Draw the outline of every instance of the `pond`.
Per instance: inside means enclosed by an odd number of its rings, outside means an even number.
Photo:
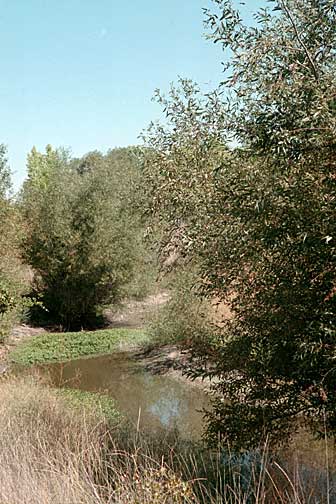
[[[104,356],[74,360],[69,362],[45,365],[38,368],[41,373],[49,375],[52,385],[59,387],[65,387],[107,394],[115,400],[118,410],[141,429],[148,430],[152,432],[156,430],[177,430],[182,439],[196,439],[201,437],[203,418],[202,409],[209,407],[209,400],[204,390],[200,387],[186,381],[162,374],[154,374],[146,370],[144,366],[128,352]]]

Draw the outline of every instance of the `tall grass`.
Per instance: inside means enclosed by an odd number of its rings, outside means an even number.
[[[317,484],[307,467],[281,465],[270,456],[265,448],[261,453],[232,454],[228,451],[209,452],[200,447],[181,444],[177,438],[171,437],[157,439],[111,426],[99,419],[91,409],[72,409],[64,397],[34,380],[26,379],[8,379],[0,382],[0,504],[176,504],[202,503],[247,504],[252,503],[298,504],[332,502],[335,498],[331,481],[325,472]],[[330,489],[329,500],[326,491],[329,484]]]
[[[59,399],[41,386],[21,381],[1,383],[0,420],[1,441],[0,464],[0,502],[4,504],[63,503],[89,503],[100,502],[94,482],[97,464],[101,458],[101,443],[102,433],[99,425],[95,425],[92,418],[84,416],[76,416],[65,408]]]

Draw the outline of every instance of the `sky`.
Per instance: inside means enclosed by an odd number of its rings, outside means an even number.
[[[42,151],[48,145],[69,147],[75,157],[97,149],[104,152],[108,149],[140,143],[139,134],[153,120],[163,118],[160,108],[151,99],[156,88],[166,91],[179,76],[193,79],[206,89],[215,87],[221,79],[221,63],[224,54],[219,46],[205,40],[202,8],[211,7],[212,0],[0,0],[0,142],[7,145],[14,186],[17,191],[25,177],[26,156],[33,146]],[[242,12],[246,20],[251,21],[251,12],[265,4],[265,0],[247,0]]]

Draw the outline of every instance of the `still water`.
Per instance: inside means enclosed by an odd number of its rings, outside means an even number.
[[[153,374],[145,370],[144,366],[127,353],[119,353],[113,355],[82,359],[39,367],[40,371],[48,374],[54,386],[80,389],[85,391],[105,393],[116,401],[117,407],[129,420],[143,429],[152,431],[161,429],[170,430],[177,430],[182,439],[196,439],[201,436],[202,428],[202,409],[209,406],[209,400],[204,391],[198,387],[182,380],[158,374]]]

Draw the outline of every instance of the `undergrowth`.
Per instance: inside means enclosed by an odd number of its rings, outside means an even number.
[[[67,388],[62,388],[55,391],[63,401],[65,401],[67,406],[73,409],[79,413],[85,413],[89,412],[95,415],[97,419],[99,419],[112,425],[116,425],[126,420],[118,410],[114,400],[111,397],[101,393],[85,391],[77,389]]]
[[[273,454],[268,453],[267,446],[260,451],[234,454],[228,449],[209,450],[200,443],[184,443],[176,437],[149,437],[138,431],[127,430],[122,424],[112,426],[85,401],[75,404],[71,400],[31,378],[21,379],[7,378],[0,382],[0,500],[1,504],[103,504],[190,504],[306,504],[334,502],[336,494],[332,479],[324,469],[323,477],[316,478],[316,472],[311,467],[297,464],[292,467],[287,463],[282,464]]]
[[[231,454],[228,449],[208,450],[201,444],[184,444],[176,438],[152,438],[135,431],[125,430],[122,425],[112,426],[83,403],[79,410],[61,394],[32,379],[7,379],[0,381],[0,498],[1,504],[99,504],[292,504],[334,503],[335,491],[332,480],[325,468],[322,477],[317,481],[312,470],[306,465],[284,466],[264,447],[260,452]]]
[[[122,328],[123,329],[108,329],[96,331],[86,331],[63,333],[44,333],[31,338],[18,345],[10,354],[11,361],[20,365],[27,366],[51,362],[61,362],[77,358],[93,355],[99,355],[108,354],[115,351],[145,343],[149,340],[145,331],[135,329],[131,330]]]

